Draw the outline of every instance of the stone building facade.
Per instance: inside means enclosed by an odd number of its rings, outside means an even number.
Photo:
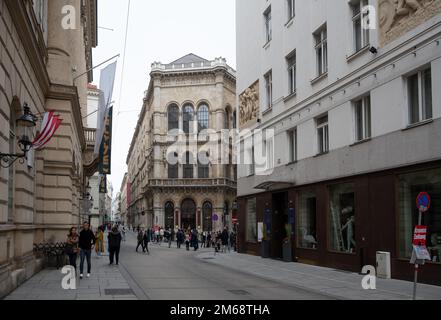
[[[23,106],[26,102],[34,115],[40,116],[50,109],[63,118],[63,123],[50,143],[40,152],[31,151],[26,162],[22,164],[17,161],[11,168],[0,168],[0,298],[31,276],[42,267],[42,262],[33,255],[33,244],[64,241],[69,228],[80,223],[80,200],[84,184],[83,158],[87,147],[83,127],[82,111],[87,106],[87,85],[93,75],[89,73],[82,77],[75,78],[92,66],[92,49],[97,43],[97,28],[96,24],[97,4],[96,0],[59,0],[55,1],[39,0],[0,0],[0,153],[18,153],[15,121],[23,112]],[[61,11],[66,4],[75,9],[70,22],[75,22],[75,29],[64,29],[62,23],[65,16]]]
[[[413,281],[413,269],[410,264],[413,232],[418,220],[418,210],[415,204],[418,193],[426,190],[432,197],[432,209],[423,219],[423,224],[428,226],[427,244],[433,260],[427,263],[419,276],[422,282],[441,285],[441,145],[437,141],[441,132],[441,0],[325,0],[309,1],[279,0],[237,0],[237,87],[241,129],[274,130],[274,138],[266,143],[268,154],[268,173],[251,162],[238,166],[239,251],[260,255],[264,248],[270,257],[359,272],[364,265],[377,265],[377,252],[390,252],[391,277]],[[252,152],[251,135],[244,139],[240,152],[241,158]]]
[[[226,60],[222,58],[211,61],[190,54],[169,64],[153,63],[150,84],[146,93],[143,106],[127,159],[130,191],[129,215],[134,225],[190,228],[198,228],[205,231],[219,230],[225,225],[231,225],[236,196],[235,167],[232,163],[200,161],[198,157],[203,151],[204,145],[200,143],[192,149],[185,147],[178,150],[173,149],[179,139],[195,138],[202,129],[209,129],[218,134],[225,129],[232,129],[236,128],[235,97],[235,71],[227,65]],[[227,141],[230,152],[232,145]]]

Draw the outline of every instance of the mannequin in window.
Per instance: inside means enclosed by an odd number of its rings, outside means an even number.
[[[317,244],[317,242],[313,235],[308,235],[307,229],[303,227],[301,229],[301,234],[303,246],[306,248],[316,248]]]
[[[342,227],[342,231],[347,230],[347,252],[351,253],[352,251],[352,247],[356,248],[355,247],[356,243],[354,237],[355,217],[355,215],[352,215],[348,220],[346,224]],[[352,212],[354,210],[351,208],[347,208],[342,211],[342,213]]]

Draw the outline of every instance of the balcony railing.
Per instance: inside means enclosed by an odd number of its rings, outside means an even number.
[[[234,188],[238,185],[234,181],[227,179],[154,179],[149,181],[146,187],[213,187],[224,186]]]
[[[98,130],[91,128],[84,128],[84,136],[85,134],[86,143],[88,147],[93,146],[93,147],[95,146],[96,138],[96,131]]]

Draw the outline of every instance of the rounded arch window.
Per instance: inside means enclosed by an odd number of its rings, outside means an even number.
[[[191,127],[194,120],[194,109],[192,105],[188,104],[184,106],[183,111],[183,132],[187,134],[192,133]]]
[[[211,203],[211,202],[208,201],[203,204],[202,212],[203,210],[203,230],[206,231],[211,232],[212,230],[212,225],[213,207]]]
[[[168,129],[169,131],[177,129],[179,129],[179,109],[177,105],[173,104],[168,109]]]
[[[225,110],[224,127],[226,129],[230,129],[230,109],[228,106]]]
[[[165,205],[165,226],[168,230],[168,228],[173,228],[174,226],[174,204],[171,202],[167,202]]]
[[[209,128],[209,110],[207,105],[206,104],[202,104],[199,106],[198,113],[198,132],[200,132]]]

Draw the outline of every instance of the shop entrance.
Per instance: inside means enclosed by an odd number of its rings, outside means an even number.
[[[183,230],[187,230],[191,229],[196,228],[196,206],[195,202],[191,199],[187,199],[182,202],[181,209],[181,226]]]
[[[283,243],[285,238],[287,237],[285,227],[288,222],[288,192],[273,194],[273,200],[272,198],[273,208],[272,221],[271,254],[271,258],[276,259],[283,259]]]

